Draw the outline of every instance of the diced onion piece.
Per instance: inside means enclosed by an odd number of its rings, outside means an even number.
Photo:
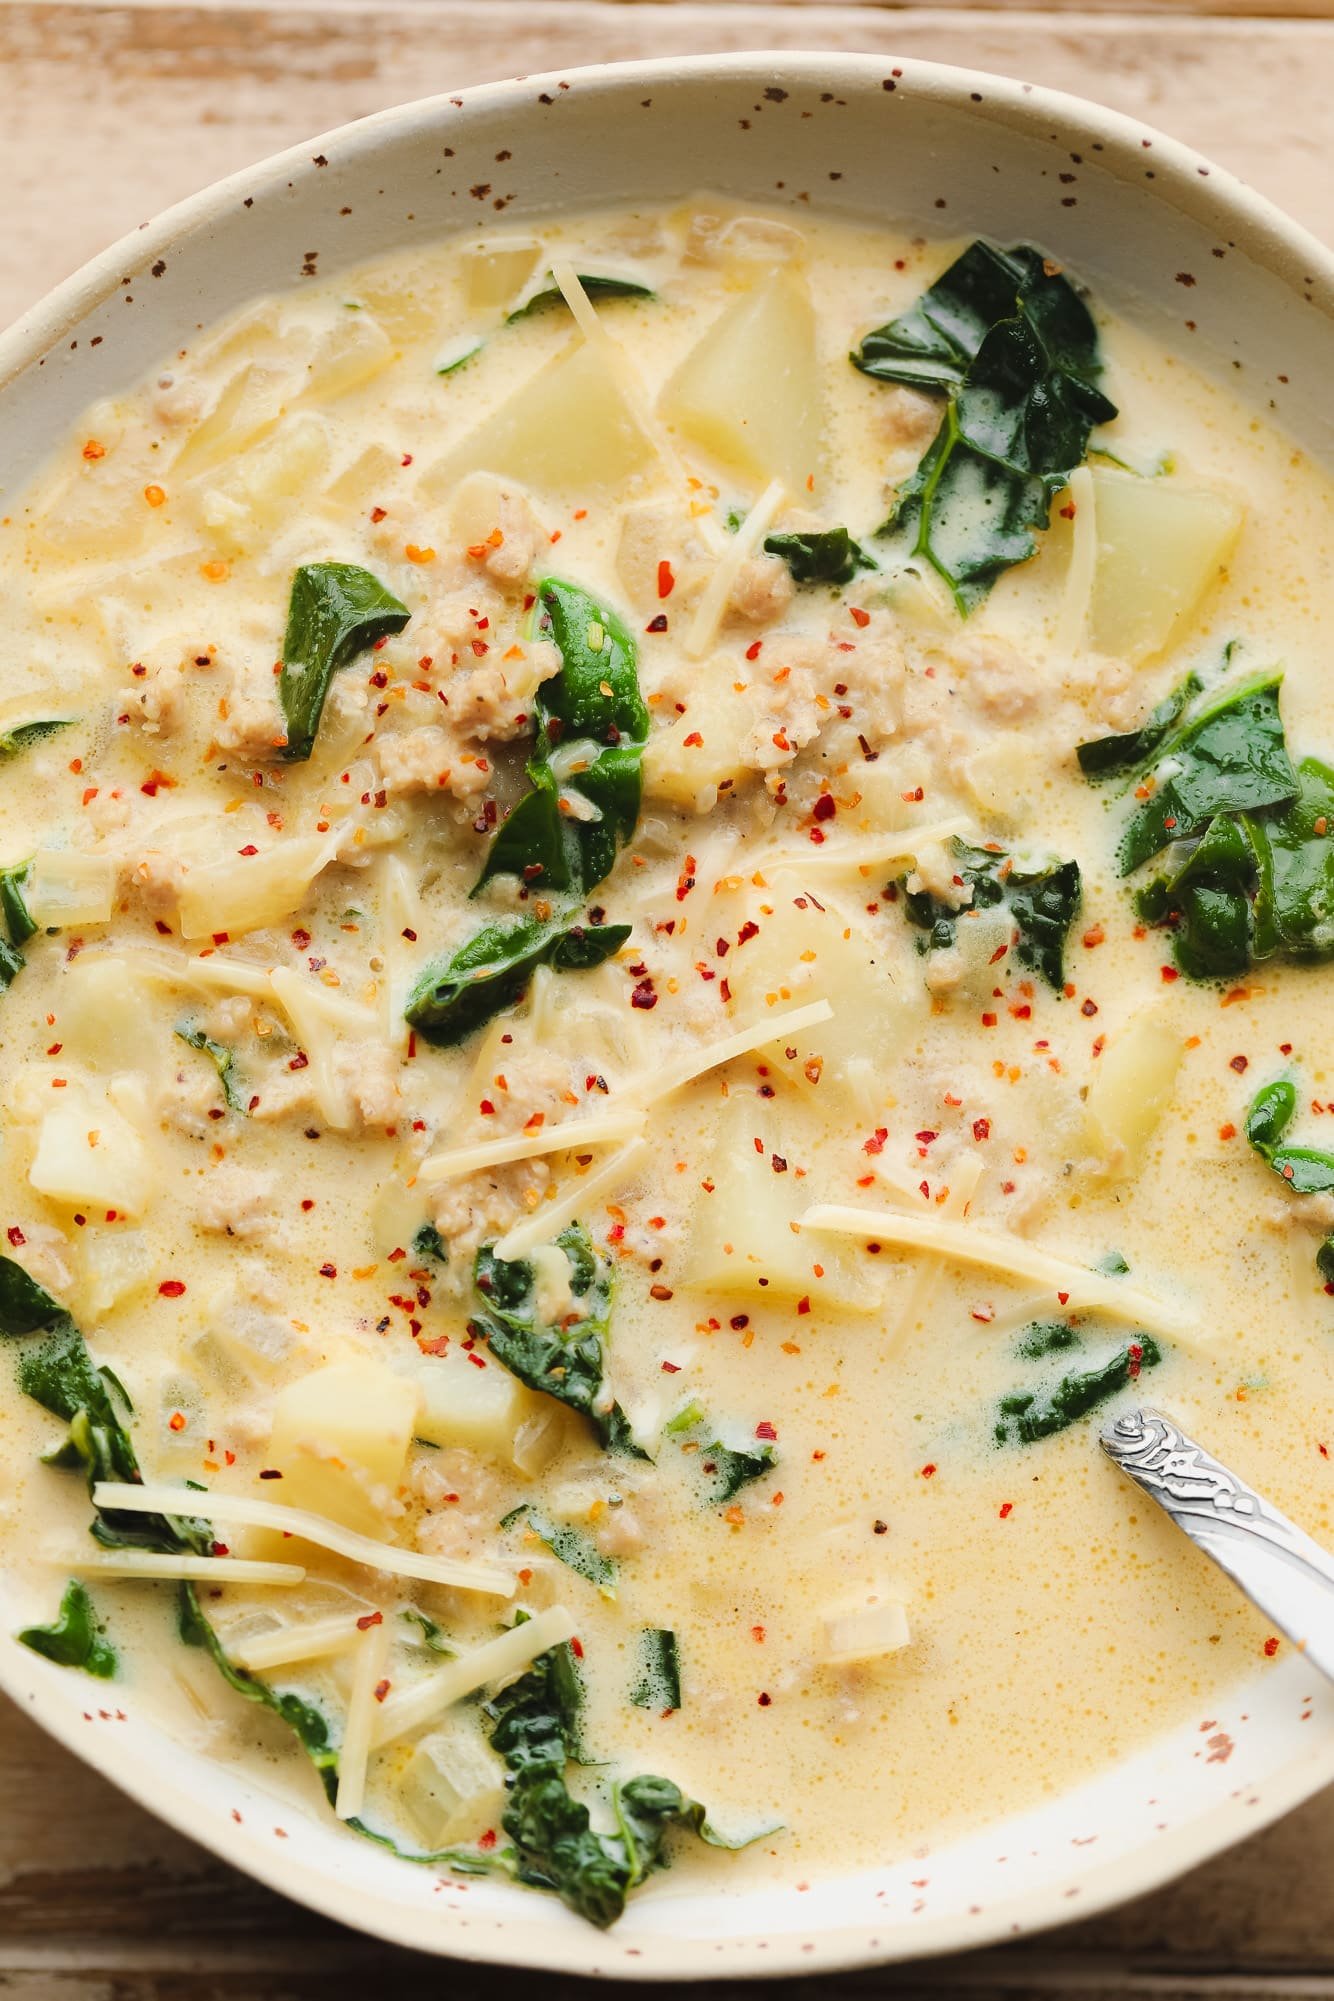
[[[53,1553],[44,1559],[54,1567],[80,1575],[98,1575],[110,1578],[194,1580],[216,1585],[253,1585],[294,1586],[304,1582],[307,1572],[300,1564],[126,1549],[106,1552]]]
[[[383,1620],[367,1629],[359,1642],[338,1765],[338,1780],[334,1806],[336,1817],[345,1820],[358,1816],[364,1804],[366,1781],[377,1704],[376,1691],[384,1679],[390,1644],[390,1628]]]
[[[430,1733],[415,1746],[400,1782],[401,1796],[432,1850],[453,1842],[473,1840],[499,1824],[505,1801],[505,1767],[495,1753],[481,1740],[470,1721]]]
[[[107,922],[113,914],[118,863],[111,855],[86,853],[64,849],[39,849],[34,855],[23,893],[31,916],[38,927],[67,928],[74,925]]]
[[[271,926],[300,909],[317,877],[333,858],[334,846],[327,835],[311,835],[278,842],[266,851],[251,857],[237,855],[187,870],[179,896],[181,935],[190,940],[225,934],[232,937]]]
[[[458,1178],[489,1167],[542,1156],[551,1153],[627,1139],[643,1125],[643,1114],[632,1107],[598,1116],[563,1121],[556,1125],[512,1134],[497,1140],[452,1148],[427,1158],[416,1172],[420,1182],[439,1183]]]
[[[821,1619],[822,1651],[828,1660],[835,1663],[871,1659],[898,1651],[910,1644],[911,1635],[905,1607],[897,1601],[885,1601],[851,1611],[827,1613]]]
[[[1072,1312],[1095,1310],[1113,1319],[1160,1331],[1171,1337],[1187,1338],[1189,1316],[1118,1280],[1043,1251],[1017,1237],[934,1216],[896,1214],[821,1203],[809,1209],[801,1219],[803,1227],[878,1240],[891,1246],[932,1252],[954,1262],[983,1266],[1059,1294]]]
[[[246,1496],[152,1483],[140,1485],[98,1481],[91,1495],[95,1506],[145,1513],[165,1513],[276,1531],[329,1550],[350,1560],[393,1574],[505,1598],[513,1595],[515,1580],[512,1572],[488,1565],[436,1557],[361,1535],[305,1510]]]
[[[461,1656],[411,1688],[389,1695],[372,1722],[371,1745],[375,1749],[432,1721],[446,1709],[481,1688],[509,1680],[551,1648],[574,1637],[576,1624],[566,1607],[557,1604],[538,1613],[534,1617]]]
[[[306,1621],[258,1636],[228,1649],[229,1657],[235,1665],[249,1672],[265,1672],[292,1664],[334,1657],[351,1649],[360,1637],[360,1630],[352,1613],[345,1612],[335,1617]]]
[[[562,1195],[513,1227],[495,1246],[495,1255],[506,1262],[521,1258],[538,1245],[549,1241],[578,1216],[622,1184],[648,1145],[644,1138],[637,1138],[618,1152],[599,1169],[573,1182]]]

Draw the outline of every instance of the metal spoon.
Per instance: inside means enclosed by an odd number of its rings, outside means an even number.
[[[1196,1545],[1215,1562],[1324,1675],[1334,1681],[1334,1558],[1164,1415],[1150,1407],[1124,1412],[1104,1426],[1100,1442],[1110,1458]]]

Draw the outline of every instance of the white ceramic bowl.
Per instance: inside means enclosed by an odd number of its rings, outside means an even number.
[[[146,365],[249,296],[396,246],[618,199],[670,200],[699,189],[905,223],[925,231],[1033,240],[1072,264],[1106,302],[1154,328],[1196,363],[1239,376],[1238,387],[1333,463],[1334,257],[1230,177],[1159,133],[1089,104],[1034,87],[909,60],[781,54],[620,65],[486,86],[390,111],[302,146],[193,198],[99,257],[0,339],[0,508],[88,400],[128,384]],[[253,1781],[165,1739],[138,1697],[53,1668],[8,1638],[15,1622],[0,1579],[0,1684],[48,1730],[164,1819],[257,1878],[342,1921],[429,1951],[572,1972],[652,1978],[802,1972],[943,1952],[1049,1926],[1148,1889],[1260,1827],[1334,1778],[1334,1695],[1295,1655],[1248,1686],[1220,1689],[1204,1714],[1090,1784],[893,1867],[797,1887],[780,1862],[771,1888],[742,1895],[677,1891],[669,1874],[637,1898],[611,1935],[599,1935],[551,1899],[492,1880],[451,1883],[341,1832],[324,1810],[297,1811]]]

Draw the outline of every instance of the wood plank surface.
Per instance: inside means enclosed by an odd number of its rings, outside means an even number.
[[[977,8],[748,0],[289,0],[89,6],[81,0],[0,0],[0,178],[7,204],[0,250],[0,321],[7,320],[97,249],[165,204],[278,147],[404,99],[505,74],[596,60],[749,48],[863,49],[964,63],[1080,92],[1164,126],[1233,168],[1325,237],[1334,241],[1334,0],[1144,0],[1133,14],[1109,0],[1057,0],[1044,12],[992,0]],[[498,2001],[517,1992],[515,1976],[439,1966],[338,1930],[216,1863],[115,1793],[0,1699],[0,2001],[369,2001],[446,1982],[451,2001]],[[1051,1938],[911,1969],[801,1984],[802,1998],[987,1996],[992,2001],[1087,1995],[1175,2001],[1334,2001],[1334,1791],[1176,1885]],[[574,2001],[582,1982],[524,1979],[533,2001]],[[710,1985],[714,2001],[758,1990]]]

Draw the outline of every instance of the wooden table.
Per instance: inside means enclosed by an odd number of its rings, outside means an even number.
[[[7,320],[97,249],[166,203],[276,148],[398,101],[494,76],[604,59],[750,48],[857,48],[957,61],[1078,91],[1161,124],[1238,171],[1328,240],[1334,240],[1334,0],[1146,0],[1131,14],[1109,0],[1031,11],[1009,4],[963,8],[833,4],[692,4],[686,0],[220,0],[93,5],[77,0],[0,0],[0,178],[7,218],[0,250],[0,320]],[[391,1986],[448,1980],[452,2001],[509,1995],[513,1976],[441,1968],[352,1935],[282,1902],[154,1823],[0,1701],[0,2001],[377,2001]],[[824,1995],[1147,1996],[1159,2001],[1334,2000],[1334,1792],[1178,1884],[1122,1910],[1035,1942],[894,1974],[820,1981]],[[564,2001],[577,1983],[528,1981],[538,2001]]]

